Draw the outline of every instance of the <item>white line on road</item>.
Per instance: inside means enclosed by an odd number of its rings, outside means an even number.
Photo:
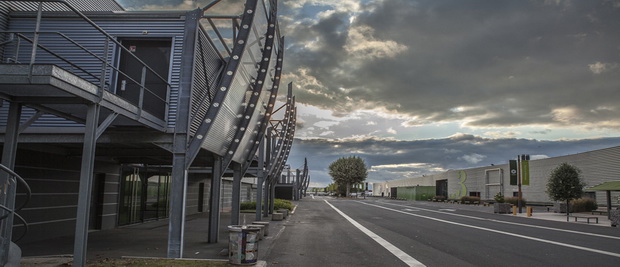
[[[360,224],[338,209],[326,200],[324,200],[329,206],[337,212],[361,231],[367,235],[378,243],[409,266],[417,266],[421,267],[425,265],[420,262],[393,245],[384,239]]]
[[[488,228],[471,225],[450,221],[432,217],[416,214],[394,209],[372,204],[365,203],[361,202],[363,204],[380,208],[413,216],[427,219],[445,223],[487,231],[497,233],[503,234],[530,240],[562,246],[596,253],[607,255],[620,258],[620,254],[618,253],[611,252],[579,246],[549,240],[517,234]]]
[[[562,229],[542,226],[518,223],[493,219],[484,218],[453,213],[443,212],[445,209],[434,210],[417,207],[412,207],[417,209],[432,212],[449,215],[480,220],[496,222],[506,224],[542,229],[555,231],[566,232],[575,234],[592,236],[611,239],[616,239],[620,240],[620,237],[599,234]],[[412,208],[411,206],[389,203],[383,203],[390,205],[403,207]],[[364,203],[365,202],[358,201],[358,203]],[[451,211],[456,211],[455,209]]]

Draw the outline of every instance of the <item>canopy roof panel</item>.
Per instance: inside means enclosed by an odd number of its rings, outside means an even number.
[[[587,188],[586,191],[620,191],[620,181],[613,181],[609,182],[605,182],[603,183],[590,188]]]

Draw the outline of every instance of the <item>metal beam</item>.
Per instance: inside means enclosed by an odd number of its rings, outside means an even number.
[[[4,266],[8,260],[13,227],[13,214],[7,214],[14,209],[15,204],[16,184],[11,182],[11,178],[9,173],[3,172],[0,175],[0,203],[11,211],[0,210],[0,215],[4,216],[6,214],[6,218],[0,220],[0,265]],[[2,159],[1,164],[13,171],[15,165],[15,161],[19,132],[19,124],[21,115],[22,105],[18,103],[10,103],[5,136],[5,140],[2,153]],[[1,187],[4,187],[3,191]]]
[[[211,184],[211,192],[209,202],[209,222],[208,239],[208,243],[217,243],[219,238],[220,208],[221,203],[220,199],[221,195],[221,178],[223,173],[222,158],[216,155],[213,165],[213,172]]]
[[[191,163],[187,163],[187,145],[189,141],[189,123],[193,76],[195,51],[196,33],[199,21],[202,11],[198,9],[187,13],[184,27],[185,29],[183,47],[181,73],[181,78],[179,84],[179,102],[172,146],[173,155],[172,178],[172,182],[170,194],[170,206],[168,236],[168,243],[167,258],[181,258],[183,254],[185,215],[186,197],[188,174],[188,167]]]
[[[257,176],[257,186],[255,215],[256,215],[255,219],[259,222],[262,218],[261,214],[263,203],[263,186],[265,182],[264,162],[265,142],[261,141],[259,144],[258,153],[258,167],[259,165]]]
[[[242,17],[242,25],[249,25],[240,30],[237,36],[239,40],[243,40],[243,42],[237,41],[233,48],[232,55],[228,61],[220,82],[217,87],[219,89],[215,95],[212,104],[205,115],[193,138],[189,143],[186,158],[186,170],[190,166],[200,150],[204,141],[220,110],[225,105],[221,105],[224,101],[228,92],[231,88],[239,66],[241,65],[242,59],[250,33],[253,27],[254,17],[257,4],[257,0],[247,0],[245,5],[244,14]]]
[[[86,257],[88,237],[88,230],[90,209],[92,190],[92,181],[94,168],[94,164],[96,144],[96,136],[100,107],[96,104],[89,104],[87,112],[83,147],[81,167],[76,223],[74,247],[74,258],[73,265],[81,267],[86,265]]]
[[[241,186],[241,182],[243,174],[241,170],[241,165],[233,162],[232,164],[233,174],[232,197],[231,224],[232,225],[240,225],[240,206]]]

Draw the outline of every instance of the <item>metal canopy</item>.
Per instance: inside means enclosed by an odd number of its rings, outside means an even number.
[[[97,86],[68,71],[53,65],[34,65],[30,66],[25,64],[1,64],[0,69],[0,98],[30,106],[35,109],[69,119],[79,123],[85,123],[86,117],[87,103],[98,103],[102,108],[100,116],[107,116],[112,113],[123,115],[114,121],[114,125],[133,126],[145,126],[162,131],[165,131],[165,122],[132,104],[120,97],[108,91],[101,92]]]
[[[620,181],[612,181],[608,182],[605,182],[603,183],[590,188],[587,188],[586,191],[620,191]]]

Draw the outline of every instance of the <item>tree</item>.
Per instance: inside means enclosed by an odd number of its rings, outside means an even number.
[[[567,163],[562,163],[551,172],[547,185],[547,192],[551,199],[558,201],[566,201],[567,219],[569,215],[569,206],[570,200],[580,198],[584,191],[585,184],[580,177],[581,171],[576,167]]]
[[[335,183],[346,186],[346,196],[349,196],[352,183],[353,184],[364,182],[367,177],[367,169],[365,163],[362,158],[354,156],[348,157],[343,157],[336,160],[329,165],[329,173]]]

